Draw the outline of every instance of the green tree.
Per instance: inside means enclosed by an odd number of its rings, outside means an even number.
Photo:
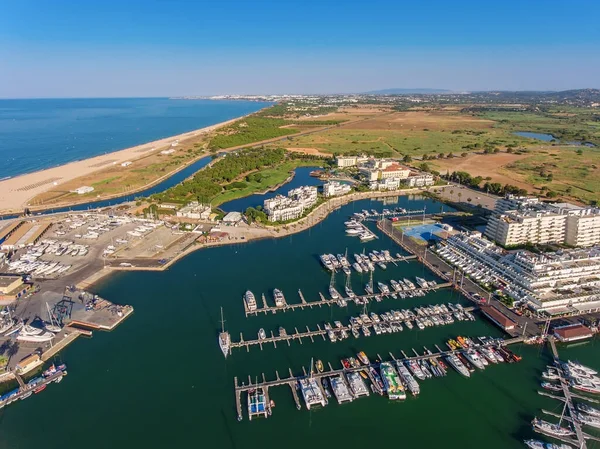
[[[408,154],[403,157],[403,162],[408,163],[412,162],[412,157]]]

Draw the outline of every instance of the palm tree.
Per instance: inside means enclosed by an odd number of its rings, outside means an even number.
[[[454,191],[452,188],[450,191],[451,199],[453,199]]]
[[[459,203],[462,195],[462,193],[461,192],[458,192],[458,195]]]

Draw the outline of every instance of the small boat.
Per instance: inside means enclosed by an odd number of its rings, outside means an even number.
[[[562,387],[559,385],[553,384],[549,382],[542,382],[541,385],[542,388],[553,391],[562,391]]]
[[[263,340],[266,339],[266,333],[264,329],[262,327],[260,330],[259,328],[258,336],[259,340]]]
[[[349,360],[347,359],[342,359],[341,361],[343,366],[345,369],[349,369],[352,368],[352,367]]]
[[[316,363],[316,368],[319,373],[322,373],[324,369],[323,362],[321,360],[317,360]]]
[[[37,387],[32,391],[36,394],[37,394],[46,389],[47,385],[45,384],[43,384]]]

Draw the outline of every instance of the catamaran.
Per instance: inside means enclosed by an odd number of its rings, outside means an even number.
[[[28,325],[24,325],[17,335],[17,340],[21,341],[32,342],[44,342],[52,340],[55,336],[55,334],[51,332],[45,331],[45,330]]]
[[[221,319],[222,329],[219,335],[219,345],[223,354],[226,359],[230,351],[231,340],[230,335],[224,328],[223,310],[221,306]]]

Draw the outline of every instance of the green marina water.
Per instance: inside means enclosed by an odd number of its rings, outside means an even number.
[[[479,317],[477,321],[376,336],[331,343],[319,337],[289,344],[264,345],[264,349],[238,349],[225,361],[217,345],[221,306],[234,342],[242,331],[246,339],[254,339],[259,328],[276,333],[280,325],[291,332],[338,319],[345,322],[361,310],[352,303],[345,309],[324,307],[245,318],[241,296],[249,288],[259,297],[264,292],[272,305],[272,288],[281,288],[289,302],[299,302],[297,291],[300,287],[308,301],[317,300],[319,291],[326,294],[331,276],[321,268],[317,254],[369,251],[373,249],[391,249],[393,254],[401,250],[385,236],[366,244],[345,235],[343,223],[354,210],[388,208],[378,201],[361,201],[347,205],[310,230],[289,237],[196,251],[163,273],[145,272],[116,274],[95,287],[97,293],[115,302],[134,305],[135,313],[112,333],[96,332],[92,339],[80,339],[60,355],[68,363],[69,374],[61,384],[49,386],[44,392],[0,410],[0,447],[13,449],[146,448],[301,448],[340,445],[350,448],[363,448],[373,444],[395,447],[493,448],[523,448],[522,439],[534,436],[528,423],[543,408],[561,413],[561,403],[537,394],[541,372],[551,358],[545,349],[516,345],[511,348],[524,357],[522,363],[493,365],[467,379],[451,370],[446,378],[434,378],[421,382],[421,395],[398,403],[376,395],[339,406],[333,399],[326,408],[312,411],[297,411],[288,386],[269,389],[276,406],[270,418],[248,421],[246,411],[242,423],[236,420],[233,377],[275,379],[275,369],[284,377],[290,367],[296,375],[310,364],[311,356],[339,368],[341,359],[364,349],[373,360],[379,354],[387,360],[389,350],[397,356],[437,344],[458,336],[502,335],[497,329]],[[422,298],[383,301],[369,305],[369,311],[382,311],[445,302],[464,302],[457,293],[447,288]],[[422,276],[432,280],[434,276],[415,261],[376,271],[374,281]],[[561,355],[600,368],[595,342],[577,346],[559,347]],[[438,211],[441,205],[430,200],[401,197],[397,206],[418,210],[425,203],[428,211]],[[361,293],[369,276],[353,273],[353,290]],[[337,278],[338,290],[343,291],[344,280],[342,274]]]

